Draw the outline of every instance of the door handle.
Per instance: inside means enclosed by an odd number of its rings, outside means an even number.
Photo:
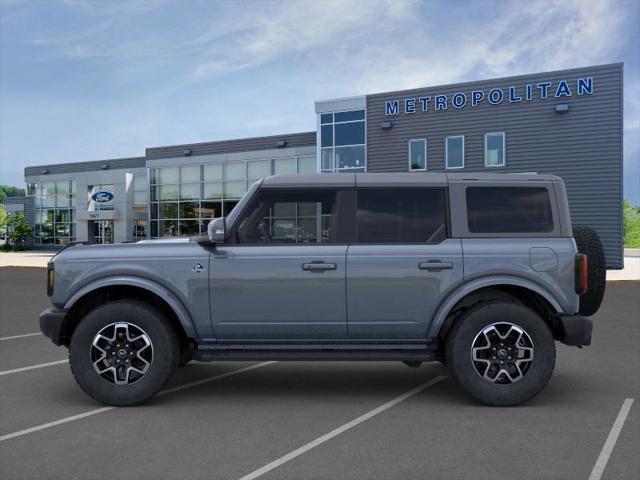
[[[443,262],[435,260],[431,260],[426,262],[420,262],[417,267],[422,270],[435,271],[441,271],[447,269],[453,269],[453,262]]]
[[[311,263],[302,263],[302,270],[307,271],[319,272],[335,270],[338,268],[336,263],[313,262]]]

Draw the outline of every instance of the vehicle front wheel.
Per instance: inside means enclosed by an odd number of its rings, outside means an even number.
[[[180,348],[177,336],[172,325],[160,311],[145,303],[132,300],[121,300],[103,304],[88,313],[79,323],[73,334],[69,350],[69,358],[72,372],[78,384],[90,396],[103,403],[116,406],[128,406],[142,403],[148,400],[168,382],[176,369],[180,358]]]
[[[555,345],[552,333],[549,327],[537,313],[522,305],[501,301],[482,303],[472,308],[458,319],[448,335],[446,343],[446,356],[447,364],[453,375],[468,392],[482,403],[493,406],[511,406],[520,404],[530,399],[543,389],[551,376],[555,365]]]

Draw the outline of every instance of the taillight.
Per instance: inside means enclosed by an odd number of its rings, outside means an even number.
[[[53,293],[55,280],[55,274],[54,265],[51,261],[47,266],[47,294],[50,298],[51,297]]]
[[[581,254],[577,254],[575,261],[575,290],[577,294],[582,295],[586,293],[588,288],[588,268],[587,255]]]

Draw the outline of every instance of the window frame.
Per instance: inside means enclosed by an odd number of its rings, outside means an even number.
[[[368,171],[367,148],[367,110],[365,106],[360,108],[356,108],[337,110],[333,110],[329,112],[318,113],[318,131],[320,135],[317,144],[317,172],[322,173],[355,173],[362,168],[365,173]],[[363,122],[364,132],[364,144],[336,145],[336,134],[335,130],[336,124],[358,123]],[[360,146],[364,147],[364,165],[360,167],[339,168],[336,164],[336,148],[349,147],[358,147]],[[361,111],[365,114],[363,119],[336,121],[336,114],[352,112],[356,112]],[[322,146],[322,126],[331,125],[332,135],[332,142],[331,146]],[[324,169],[322,165],[322,153],[325,149],[331,152],[331,169]],[[322,123],[322,115],[331,115],[331,121]]]
[[[428,143],[426,138],[414,138],[408,140],[408,167],[410,172],[421,171],[427,171],[428,167],[428,161],[427,157],[428,147]],[[411,146],[412,142],[424,142],[424,168],[412,168],[411,155]]]
[[[445,137],[445,169],[450,170],[465,169],[465,140],[464,135],[454,135]],[[449,166],[449,156],[448,139],[454,139],[457,138],[462,138],[462,166]]]
[[[350,244],[362,246],[389,245],[387,246],[412,245],[439,245],[452,237],[451,232],[451,210],[450,203],[449,188],[445,186],[428,186],[410,186],[399,189],[395,187],[358,187],[354,189],[352,208],[352,220],[351,222],[352,228]],[[357,219],[358,215],[358,194],[360,191],[373,190],[387,190],[391,191],[406,190],[426,190],[442,190],[444,214],[445,228],[444,237],[441,241],[427,242],[371,242],[361,243],[359,239]]]
[[[499,168],[506,167],[506,134],[503,130],[502,132],[488,132],[484,134],[484,168]],[[490,135],[502,135],[502,150],[503,154],[502,163],[497,165],[488,165],[487,160],[488,147],[487,140]]]

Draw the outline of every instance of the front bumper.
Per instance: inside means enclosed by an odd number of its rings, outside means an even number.
[[[591,340],[593,325],[592,319],[577,315],[572,315],[570,316],[559,316],[559,340],[567,345],[574,346],[587,346],[591,344]]]
[[[63,310],[55,308],[48,308],[40,314],[39,319],[40,329],[43,334],[50,339],[51,339],[54,344],[59,346],[63,344],[65,340],[63,336],[64,326],[67,313],[67,310]]]

